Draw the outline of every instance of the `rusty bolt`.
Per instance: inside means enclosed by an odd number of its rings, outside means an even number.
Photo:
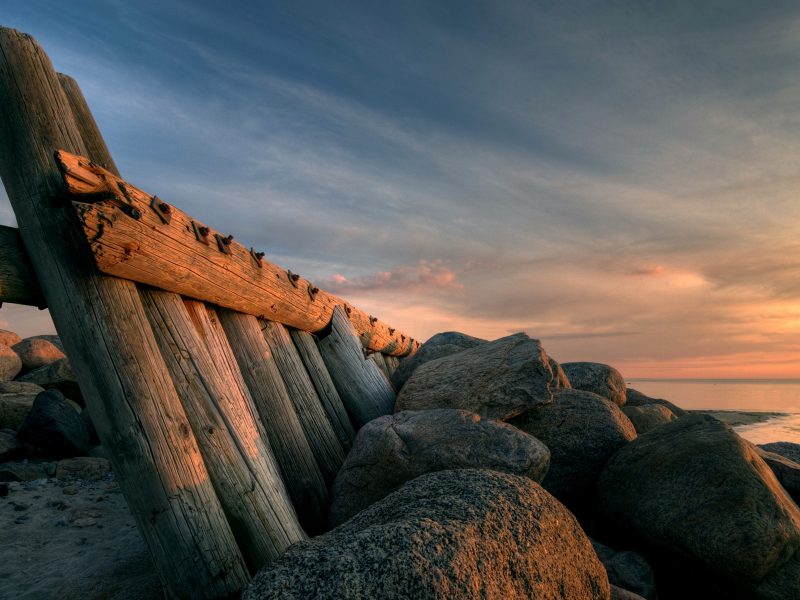
[[[172,209],[170,205],[165,203],[160,203],[159,208],[163,213],[169,215],[172,211]]]
[[[259,252],[255,253],[256,258],[260,260],[261,258],[262,260],[265,255],[265,253],[263,252]]]
[[[390,335],[393,335],[395,331],[395,329],[391,328],[389,328],[389,331]]]
[[[291,276],[292,280],[294,281],[298,281],[300,278],[299,274],[294,274],[294,272]]]
[[[206,237],[209,235],[210,231],[208,227],[198,227],[198,231],[201,237]]]
[[[351,315],[351,308],[349,306],[345,306],[346,313],[349,315],[350,313]]]
[[[405,340],[405,336],[403,335],[401,335],[401,341],[404,342]]]
[[[316,287],[312,287],[311,290],[312,294],[317,294],[319,291],[320,290]]]
[[[222,243],[226,245],[230,245],[234,238],[233,235],[230,235],[226,237],[221,239]]]

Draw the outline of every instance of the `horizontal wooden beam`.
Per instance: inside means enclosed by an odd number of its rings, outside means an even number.
[[[46,308],[46,302],[18,228],[0,226],[0,303],[4,302],[35,306],[42,308]]]
[[[416,351],[420,343],[341,299],[318,289],[306,280],[265,260],[262,255],[241,245],[230,237],[195,220],[180,210],[129,184],[87,159],[64,152],[58,152],[56,158],[99,269],[107,274],[139,282],[311,332],[323,331],[330,323],[334,306],[341,306],[351,321],[365,347],[389,355],[406,356]]]

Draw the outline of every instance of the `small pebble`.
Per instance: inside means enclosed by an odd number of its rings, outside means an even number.
[[[68,526],[68,522],[66,518],[64,517],[60,517],[55,519],[51,522],[51,523],[53,527],[66,527]]]
[[[113,489],[117,487],[117,483],[109,483],[106,487],[106,489]]]
[[[67,486],[63,488],[62,493],[65,494],[70,495],[74,495],[78,493],[80,489],[76,486]]]
[[[15,523],[18,524],[28,520],[30,516],[26,515],[21,515],[15,519]]]
[[[74,525],[80,528],[88,527],[96,525],[97,521],[93,518],[86,517],[78,519],[73,522]]]
[[[14,506],[14,510],[19,512],[24,511],[30,508],[31,504],[16,501],[12,501],[10,504]]]
[[[100,502],[109,497],[109,495],[107,494],[103,494],[97,498],[96,502]]]

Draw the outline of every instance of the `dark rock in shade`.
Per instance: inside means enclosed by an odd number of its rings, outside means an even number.
[[[17,440],[15,432],[9,433],[6,431],[0,431],[0,461],[12,461],[21,456],[25,453],[25,449]]]
[[[39,335],[35,336],[31,336],[25,339],[38,339],[45,340],[49,342],[55,346],[58,350],[65,354],[65,350],[63,344],[58,335]]]
[[[48,475],[44,465],[39,463],[32,463],[8,462],[0,464],[0,481],[12,482],[33,481],[46,478]]]
[[[551,357],[549,361],[553,375],[553,378],[550,383],[550,389],[571,388],[572,386],[565,372],[560,364]]]
[[[612,584],[610,587],[610,600],[645,600],[643,597],[636,594],[627,590],[623,589]]]
[[[67,575],[64,581],[52,593],[50,600],[164,600],[165,594],[148,550],[143,540],[138,540],[82,571],[78,571]]]
[[[487,343],[487,341],[457,332],[446,332],[434,335],[429,339],[412,355],[402,360],[390,379],[398,393],[419,365],[447,356]]]
[[[761,444],[757,446],[765,451],[780,455],[796,463],[800,464],[800,444],[789,442],[771,442],[773,443]]]
[[[630,419],[636,430],[637,434],[645,433],[657,427],[677,418],[667,407],[659,404],[653,404],[638,406],[630,406],[626,404],[622,409],[623,413]]]
[[[22,361],[18,355],[10,348],[4,345],[0,344],[0,381],[4,382],[13,380],[18,374],[22,368]]]
[[[599,363],[585,362],[572,362],[561,365],[573,389],[592,392],[610,400],[621,407],[626,404],[626,386],[625,381],[621,374],[611,366]]]
[[[22,382],[34,383],[45,389],[57,389],[66,397],[78,403],[81,407],[86,406],[75,376],[68,360],[65,358],[31,371],[20,377],[17,381]]]
[[[5,483],[0,483],[0,497],[4,497],[8,496],[9,490],[8,485]]]
[[[54,458],[68,458],[87,454],[89,447],[89,437],[84,424],[77,412],[58,390],[52,389],[40,393],[34,401],[33,406],[28,416],[21,426],[17,436],[19,441],[40,448]]]
[[[441,598],[514,600],[544,598],[579,600],[608,600],[610,592],[606,573],[574,516],[529,478],[482,470],[453,470],[426,474],[411,481],[329,533],[292,545],[280,558],[261,570],[247,587],[241,600],[336,598],[342,600],[371,598],[428,600]]]
[[[759,455],[766,463],[770,468],[778,481],[796,503],[800,502],[800,464],[778,454],[766,451],[759,447],[757,451]]]
[[[537,438],[550,449],[550,466],[542,485],[548,491],[558,497],[592,487],[606,462],[617,450],[636,438],[636,432],[630,421],[614,403],[593,393],[572,389],[555,389],[553,393],[553,402],[540,408],[529,410],[509,420],[508,423]]]
[[[618,587],[638,598],[642,597],[648,600],[657,600],[658,596],[655,581],[655,575],[652,568],[640,554],[632,551],[625,551],[615,552],[610,548],[590,538],[593,547],[598,557],[606,569],[610,584]]]
[[[29,394],[0,394],[0,427],[16,431],[18,430],[29,414],[36,396],[39,392]]]
[[[0,329],[0,344],[4,345],[10,348],[15,344],[21,341],[21,338],[15,333],[8,331]]]
[[[104,458],[86,457],[77,457],[58,461],[56,472],[56,479],[63,480],[78,478],[78,479],[99,480],[106,476],[110,471],[110,464],[108,460]]]
[[[549,388],[553,375],[548,356],[542,348],[540,341],[529,338],[526,334],[520,332],[419,366],[404,386],[397,398],[395,413],[407,410],[426,410],[440,408],[460,409],[473,412],[483,417],[505,420],[526,410],[547,404],[552,400],[552,394]]]
[[[14,345],[11,349],[20,356],[22,363],[22,372],[27,372],[66,358],[65,354],[50,342],[44,339],[32,338],[27,338]]]
[[[91,418],[91,414],[88,406],[81,411],[80,416],[86,428],[89,438],[89,446],[97,446],[101,443],[95,427]]]
[[[334,483],[329,520],[329,527],[336,527],[397,489],[406,482],[429,472],[457,469],[485,469],[529,477],[538,483],[542,481],[547,471],[550,453],[543,443],[514,427],[497,421],[484,419],[467,411],[448,409],[438,409],[423,411],[407,411],[378,418],[368,423],[358,432],[352,448]]]
[[[642,435],[619,450],[604,467],[597,485],[602,511],[612,533],[623,547],[633,547],[644,554],[656,571],[660,586],[665,585],[676,598],[692,593],[715,597],[773,600],[797,598],[800,587],[800,510],[783,491],[769,467],[758,455],[756,447],[733,432],[729,426],[706,414],[690,414]]]
[[[688,413],[674,404],[666,400],[662,399],[651,398],[640,392],[631,388],[626,388],[626,406],[641,406],[654,404],[658,404],[666,407],[679,418],[684,416]]]

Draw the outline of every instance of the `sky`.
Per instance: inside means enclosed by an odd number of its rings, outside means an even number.
[[[56,69],[77,79],[124,179],[256,249],[278,263],[419,340],[452,329],[490,340],[524,330],[559,362],[590,361],[612,364],[627,377],[800,378],[800,5],[795,2],[667,2],[661,1],[487,2],[241,2],[106,0],[53,1],[3,0],[0,24],[31,34],[49,55]],[[47,311],[5,304],[0,311],[0,326],[25,336],[55,331]],[[16,225],[7,197],[0,190],[0,224]]]

